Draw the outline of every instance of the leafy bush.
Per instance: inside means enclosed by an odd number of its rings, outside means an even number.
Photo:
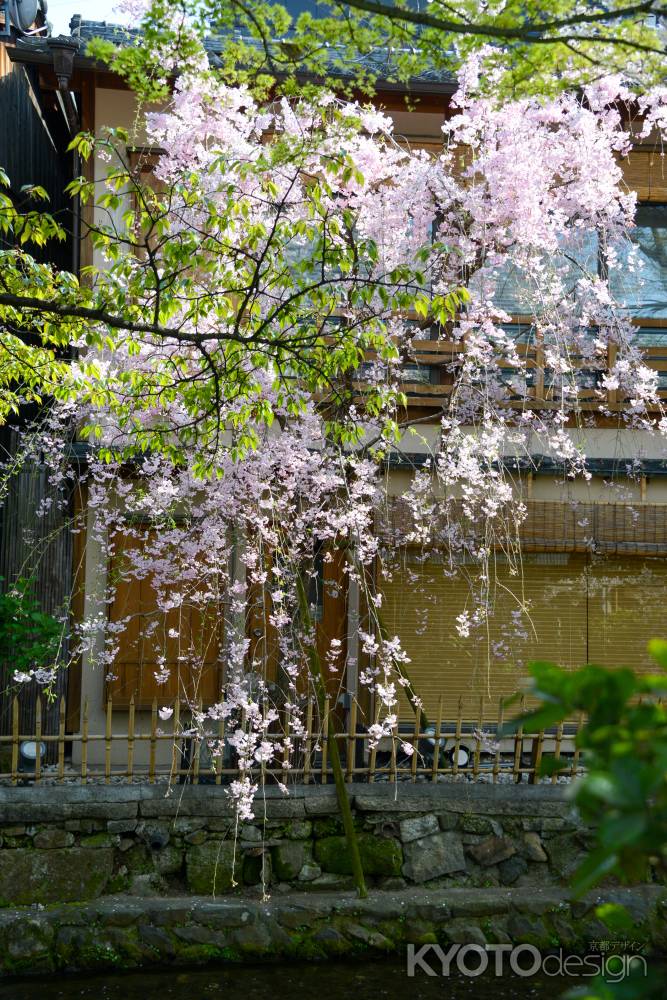
[[[0,595],[0,665],[2,669],[3,686],[13,679],[15,673],[26,674],[36,670],[50,670],[55,666],[62,636],[62,624],[53,616],[42,611],[34,593],[34,580],[20,577],[11,589]]]
[[[583,818],[595,824],[597,841],[595,848],[575,875],[573,886],[578,893],[584,892],[606,876],[613,874],[625,881],[644,880],[649,862],[661,879],[667,877],[667,706],[661,699],[667,698],[667,673],[639,674],[628,668],[609,669],[590,665],[575,671],[564,670],[550,663],[539,662],[531,665],[532,693],[543,702],[536,710],[525,715],[522,722],[538,729],[547,729],[582,712],[588,717],[576,738],[585,762],[586,774],[572,785],[572,797]],[[667,642],[653,639],[648,649],[660,668],[667,668]],[[544,759],[544,772],[558,769],[558,761]]]
[[[667,882],[667,703],[667,642],[653,639],[648,649],[661,672],[640,674],[628,668],[610,669],[589,665],[573,672],[542,661],[531,664],[531,692],[542,701],[538,708],[509,724],[512,731],[522,724],[538,730],[550,728],[583,712],[587,718],[576,736],[586,770],[570,787],[570,794],[584,820],[591,823],[595,831],[595,846],[573,876],[572,887],[579,896],[611,874],[624,882],[643,882],[652,874],[660,882]],[[602,1000],[644,1000],[665,995],[659,974],[649,972],[646,978],[637,974],[622,983],[609,984],[600,978],[566,996]],[[630,915],[621,905],[607,903],[596,907],[596,914],[614,934],[630,930],[634,924]],[[559,769],[559,761],[547,758],[543,762],[544,774]]]

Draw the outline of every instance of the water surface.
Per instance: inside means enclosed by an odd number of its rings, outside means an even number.
[[[112,973],[95,976],[76,976],[16,981],[0,985],[0,1000],[208,1000],[217,997],[238,1000],[437,1000],[555,1000],[577,983],[569,978],[542,976],[528,979],[509,974],[497,979],[493,974],[471,979],[457,974],[445,979],[419,973],[413,978],[408,978],[404,961],[393,958],[385,961],[326,963],[265,964],[260,966],[230,966],[191,970],[174,969],[123,974]]]

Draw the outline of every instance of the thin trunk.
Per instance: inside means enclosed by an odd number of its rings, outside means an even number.
[[[342,817],[345,834],[352,865],[352,869],[359,897],[366,898],[367,892],[356,832],[340,759],[340,755],[331,712],[325,721],[327,729],[328,743],[338,802]],[[308,651],[310,666],[315,682],[316,695],[321,716],[323,715],[325,700],[325,689],[319,654],[313,640]],[[297,586],[301,616],[305,627],[315,635],[307,599],[306,590],[301,574],[297,578]]]

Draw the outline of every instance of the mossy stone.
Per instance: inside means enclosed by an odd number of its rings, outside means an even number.
[[[234,884],[234,843],[226,841],[209,841],[204,844],[191,847],[186,854],[186,875],[188,887],[192,892],[199,894],[213,894],[229,890]],[[241,860],[239,857],[236,861],[236,882],[241,880]]]
[[[109,848],[115,846],[113,845],[119,841],[115,837],[103,832],[99,832],[90,836],[82,837],[80,843],[82,847],[91,848]]]
[[[393,838],[382,838],[360,833],[358,837],[359,850],[364,873],[368,875],[383,876],[400,875],[403,860],[401,847],[398,841]],[[352,864],[345,836],[331,836],[316,841],[314,851],[315,859],[323,870],[337,874],[352,874]]]
[[[141,844],[136,844],[122,855],[122,864],[124,864],[132,875],[148,874],[153,872],[154,868],[152,858],[145,846]]]
[[[71,847],[64,849],[41,850],[37,849],[18,849],[0,853],[0,906],[81,901],[94,899],[103,892],[113,872],[113,852],[109,850]]]
[[[291,841],[274,846],[272,852],[273,867],[279,880],[288,881],[297,878],[306,860],[306,850],[303,842],[295,841]]]
[[[556,872],[565,883],[569,880],[584,859],[584,849],[578,834],[566,833],[544,841],[544,846],[548,855],[552,870]]]
[[[325,838],[339,835],[343,833],[343,827],[342,820],[337,817],[325,817],[327,818],[316,819],[313,824],[313,836],[316,838]]]
[[[292,820],[284,829],[284,834],[287,838],[295,840],[304,840],[309,838],[312,833],[312,823],[309,821]]]

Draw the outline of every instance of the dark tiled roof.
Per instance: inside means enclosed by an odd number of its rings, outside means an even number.
[[[78,13],[71,18],[69,27],[72,35],[84,44],[97,37],[120,47],[137,44],[141,35],[140,31],[104,21],[84,20]],[[363,59],[363,65],[380,79],[390,79],[395,75],[385,52],[378,51],[367,55]],[[426,70],[419,74],[419,83],[428,83],[440,85],[455,85],[455,78],[452,74],[442,70]],[[218,61],[216,57],[222,50],[224,39],[211,37],[206,39],[204,43],[214,67]],[[245,41],[254,44],[253,40],[245,37]]]
[[[78,14],[74,14],[71,19],[69,25],[71,35],[86,42],[98,37],[121,47],[135,42],[139,39],[140,33],[137,29],[131,29],[117,24],[113,24],[102,21],[85,20]]]

